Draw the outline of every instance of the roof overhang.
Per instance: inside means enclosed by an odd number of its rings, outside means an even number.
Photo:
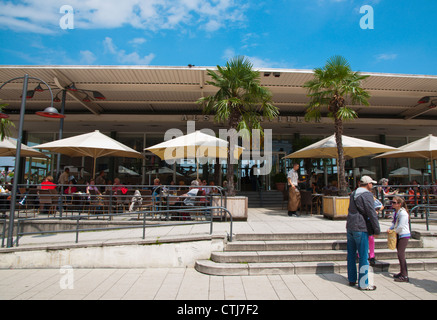
[[[25,74],[44,80],[50,85],[54,93],[71,83],[82,89],[100,91],[107,99],[88,102],[82,101],[83,94],[68,92],[65,109],[67,130],[68,123],[78,118],[97,126],[107,121],[134,121],[139,118],[150,122],[152,117],[160,117],[168,122],[164,116],[186,115],[193,116],[202,114],[201,106],[195,102],[200,98],[215,93],[215,87],[207,84],[208,79],[207,70],[215,67],[170,67],[148,66],[0,66],[0,83]],[[437,76],[372,73],[361,73],[371,76],[363,82],[363,86],[371,95],[370,106],[352,106],[360,118],[352,123],[358,127],[360,123],[373,122],[380,127],[389,120],[401,126],[417,126],[418,121],[431,125],[437,118],[437,109],[416,102],[424,96],[437,96]],[[303,118],[309,100],[302,85],[313,77],[313,70],[281,69],[261,69],[261,84],[269,88],[273,94],[273,102],[279,108],[282,117]],[[0,91],[1,103],[8,103],[7,113],[18,116],[21,99],[22,83],[18,81],[7,85]],[[31,116],[37,111],[42,110],[50,104],[50,94],[46,91],[35,93],[33,98],[27,100],[26,107],[29,130],[35,130],[30,123],[41,123],[46,120]],[[295,121],[287,121],[284,128],[293,129]],[[32,80],[29,84],[29,91],[37,86],[39,82]],[[61,104],[54,104],[59,109]]]

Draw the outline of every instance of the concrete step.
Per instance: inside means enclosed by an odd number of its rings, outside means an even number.
[[[264,263],[287,262],[316,262],[339,261],[346,261],[347,257],[347,250],[309,250],[307,251],[261,251],[239,252],[212,252],[211,256],[211,260],[220,263]],[[407,259],[433,258],[437,258],[437,249],[417,248],[408,248],[406,251],[406,255]],[[375,255],[377,259],[397,259],[397,254],[396,250],[380,249],[375,251]]]
[[[287,251],[310,250],[347,250],[347,240],[285,240],[283,241],[237,241],[229,243],[225,246],[225,251]],[[375,249],[387,249],[387,239],[375,239]],[[408,246],[410,248],[418,248],[422,247],[422,242],[419,240],[410,239]]]
[[[228,275],[244,276],[253,275],[264,275],[268,274],[272,275],[285,274],[309,274],[332,273],[347,273],[347,261],[321,262],[288,262],[282,263],[278,262],[274,263],[219,263],[209,260],[198,260],[195,265],[196,270],[202,273],[221,276]],[[408,271],[437,270],[437,259],[407,259]],[[388,259],[386,260],[378,260],[375,267],[372,268],[373,272],[388,272],[399,273],[399,263],[397,259]]]
[[[239,241],[270,241],[307,240],[347,240],[346,232],[328,232],[322,233],[318,233],[266,233],[268,234],[257,233],[237,234],[234,236],[234,240]],[[387,238],[386,234],[381,234],[378,238]]]
[[[270,274],[322,273],[341,272],[346,272],[347,258],[347,244],[345,231],[328,233],[292,233],[258,234],[236,234],[233,242],[228,242],[222,251],[212,252],[210,260],[198,260],[195,267],[198,271],[214,275],[237,275]],[[409,270],[428,270],[437,268],[437,248],[424,248],[421,240],[410,239],[406,253]],[[400,270],[396,250],[388,250],[387,245],[387,235],[383,232],[375,241],[375,256],[378,261],[374,272],[383,271]]]

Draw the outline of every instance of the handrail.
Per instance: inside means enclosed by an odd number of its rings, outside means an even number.
[[[387,211],[387,207],[384,200],[390,199],[396,196],[400,196],[409,198],[408,199],[407,205],[411,201],[414,206],[417,205],[430,204],[430,195],[434,194],[432,189],[436,187],[432,185],[390,185],[386,186],[380,185],[374,185],[374,189],[376,190],[376,196],[381,202],[384,206],[382,212],[383,216],[386,211]],[[387,187],[394,189],[405,189],[406,193],[410,189],[417,189],[418,193],[414,192],[414,194],[395,194],[385,195],[382,188]],[[417,211],[415,215],[417,217]]]
[[[198,196],[192,197],[195,203],[191,206],[181,204],[177,205],[169,204],[174,195],[154,195],[153,191],[157,186],[147,185],[122,185],[116,186],[95,185],[96,188],[109,188],[108,194],[92,194],[80,193],[71,195],[60,193],[66,186],[58,186],[59,192],[55,190],[52,192],[36,189],[42,185],[19,185],[21,186],[32,187],[33,191],[28,190],[17,199],[17,205],[20,200],[27,199],[33,218],[27,218],[28,210],[23,204],[21,210],[26,212],[26,218],[16,216],[17,227],[16,232],[18,245],[19,239],[22,235],[53,233],[76,232],[76,243],[79,232],[88,231],[125,229],[142,227],[144,240],[146,227],[168,226],[186,224],[199,224],[210,223],[210,234],[213,229],[213,221],[215,217],[230,217],[230,234],[227,239],[232,242],[232,227],[233,221],[231,213],[223,206],[223,189],[219,186],[159,186],[161,188],[189,189],[194,187],[201,188],[215,188],[219,193]],[[142,213],[143,219],[142,225],[132,223],[131,225],[102,228],[80,228],[80,221],[86,218],[105,217],[111,220],[115,217],[120,217],[128,215],[138,215],[138,222]],[[36,220],[76,220],[76,230],[58,230],[27,232],[22,232],[23,221],[34,221]],[[178,223],[168,222],[179,214],[189,214],[193,212],[201,213],[198,218],[210,220],[203,220],[185,221]],[[3,223],[2,242],[6,236],[6,216],[10,202],[1,201],[0,208],[3,213]],[[41,207],[47,209],[48,217],[35,216],[44,199],[49,199],[52,198],[52,203]],[[141,191],[140,207],[134,208],[139,210],[131,211],[135,190]],[[146,217],[154,217],[158,216],[166,221],[162,223],[146,224]],[[212,206],[212,196],[218,196],[220,200],[219,205]],[[118,206],[129,207],[129,211],[121,212]],[[66,204],[65,197],[77,198]],[[74,185],[83,191],[86,185]],[[91,199],[100,199],[97,204],[91,202]],[[128,190],[120,190],[124,187]],[[118,191],[112,188],[117,187]],[[155,200],[160,197],[159,201]],[[145,192],[142,190],[150,190]]]
[[[429,220],[437,220],[437,218],[433,219],[429,219],[430,211],[429,209],[436,209],[437,211],[437,205],[425,204],[421,204],[423,205],[417,205],[413,207],[410,211],[410,215],[413,211],[417,211],[421,208],[426,208],[425,214],[426,222],[426,226],[428,232],[429,230]]]
[[[229,210],[223,207],[195,207],[191,208],[163,210],[166,213],[176,212],[177,213],[186,212],[188,213],[193,211],[197,212],[202,211],[211,211],[210,217],[210,221],[185,221],[182,223],[169,223],[145,224],[145,218],[143,218],[143,223],[140,225],[133,225],[112,227],[92,228],[79,228],[80,220],[84,221],[82,216],[78,215],[76,216],[49,218],[17,218],[17,232],[15,245],[19,247],[19,238],[26,235],[44,234],[63,233],[76,233],[76,238],[75,242],[78,243],[79,239],[79,233],[89,231],[102,231],[117,230],[141,228],[143,229],[142,239],[145,239],[145,233],[146,227],[175,226],[201,224],[210,224],[210,235],[213,231],[213,217],[212,210],[223,210],[229,214],[230,218],[230,233],[228,236],[228,240],[232,243],[233,222],[232,215]],[[33,221],[56,220],[76,220],[76,228],[71,230],[52,230],[46,231],[40,230],[33,232],[19,232],[23,221]],[[102,217],[107,216],[109,217],[126,215],[130,215],[133,213],[120,213],[116,214],[112,213],[113,214],[100,214],[97,216]],[[157,212],[152,210],[153,211],[141,211],[140,214],[143,214],[146,218],[146,214],[152,214]]]

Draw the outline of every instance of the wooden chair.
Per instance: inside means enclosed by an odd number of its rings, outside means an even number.
[[[39,209],[39,213],[41,213],[41,209],[47,207],[48,213],[49,217],[52,212],[55,216],[55,212],[57,201],[57,196],[55,200],[55,198],[53,195],[53,191],[56,192],[56,190],[48,189],[40,189],[42,190],[38,190],[40,207]]]

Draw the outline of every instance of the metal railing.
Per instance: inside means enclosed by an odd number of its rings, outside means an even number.
[[[384,208],[381,212],[383,216],[387,213],[394,211],[391,204],[392,199],[397,196],[404,198],[407,206],[412,214],[412,207],[417,207],[414,211],[414,217],[418,217],[418,214],[421,214],[422,219],[427,209],[434,208],[433,204],[437,205],[437,194],[432,193],[436,187],[429,185],[389,185],[390,190],[397,190],[397,193],[391,194],[385,194],[383,188],[388,186],[375,185],[377,186],[374,186],[378,200],[380,200],[384,207]]]
[[[410,209],[410,216],[414,211],[416,216],[417,216],[417,212],[421,209],[424,209],[423,213],[425,216],[426,230],[429,231],[429,224],[430,220],[433,221],[437,221],[437,216],[436,218],[432,218],[431,219],[430,214],[435,213],[437,212],[437,204],[433,205],[429,204],[425,204],[421,205],[417,205]],[[411,227],[411,218],[410,220],[410,229]],[[433,211],[430,210],[433,209]]]
[[[97,185],[90,187],[86,185],[60,186],[53,189],[43,189],[47,186],[37,185],[19,185],[15,213],[15,225],[16,245],[19,245],[19,238],[26,235],[55,233],[76,232],[76,243],[80,232],[139,228],[143,228],[143,240],[147,227],[172,226],[184,224],[210,224],[210,234],[213,229],[214,220],[227,221],[229,216],[230,226],[229,241],[232,241],[232,215],[226,208],[226,199],[222,187],[210,186],[174,186],[127,185],[107,186]],[[35,223],[42,223],[55,220],[59,222],[67,220],[76,220],[75,227],[68,230],[47,230],[23,231],[25,226]],[[10,208],[10,199],[7,193],[0,193],[0,210],[3,215],[0,219],[3,223],[2,234],[2,248],[6,235],[6,225],[7,215]],[[81,221],[97,220],[101,218],[113,222],[110,227],[88,228],[84,227]],[[119,220],[124,220],[124,225],[115,224]],[[192,189],[198,189],[197,194],[193,195]]]

